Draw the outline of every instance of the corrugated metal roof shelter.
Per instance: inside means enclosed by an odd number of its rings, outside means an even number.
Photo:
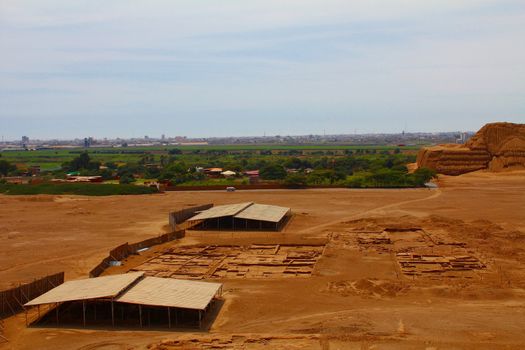
[[[225,205],[215,206],[207,210],[201,212],[195,216],[189,219],[189,221],[203,220],[228,216],[233,216],[237,214],[249,206],[253,205],[253,202],[248,202],[244,203]]]
[[[143,272],[135,272],[125,274],[106,276],[67,282],[26,303],[25,307],[38,306],[38,317],[34,323],[47,323],[53,321],[48,312],[41,316],[40,306],[46,304],[54,306],[57,326],[60,318],[68,324],[85,324],[93,322],[97,325],[109,323],[114,326],[117,321],[127,325],[134,322],[143,327],[143,308],[147,315],[147,325],[155,324],[161,326],[167,324],[170,328],[173,321],[177,324],[185,323],[198,324],[200,329],[203,317],[212,305],[214,300],[222,294],[222,284],[206,282],[153,277],[145,277]]]
[[[146,305],[172,307],[199,310],[204,310],[219,292],[222,286],[220,283],[213,283],[166,278],[152,277],[146,277],[141,280],[132,288],[116,299],[119,302]]]
[[[259,220],[271,222],[278,222],[286,215],[290,212],[291,208],[270,205],[258,204],[253,204],[234,216],[236,218],[242,219]]]
[[[113,298],[120,294],[135,281],[143,276],[144,272],[135,272],[131,273],[107,276],[95,278],[76,280],[66,282],[62,284],[42,295],[26,303],[25,306],[31,306],[56,303],[61,303],[76,300],[85,300],[103,298]]]
[[[290,208],[271,205],[259,204],[251,202],[216,206],[202,212],[187,220],[193,223],[193,229],[243,230],[278,231],[285,225],[291,215],[291,210]]]

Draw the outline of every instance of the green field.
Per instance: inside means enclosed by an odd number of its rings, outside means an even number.
[[[406,146],[384,145],[277,145],[271,144],[273,145],[193,145],[174,147],[171,148],[177,148],[183,150],[224,150],[228,151],[257,150],[356,150],[360,149],[365,150],[369,150],[373,149],[378,150],[393,150],[397,148],[404,150],[416,150],[420,148],[420,146]]]
[[[25,151],[16,151],[2,152],[2,158],[12,163],[19,164],[24,164],[28,166],[36,165],[40,165],[43,170],[54,170],[59,169],[64,162],[67,162],[78,156],[84,149],[79,149],[77,150],[47,150]],[[104,162],[136,162],[143,153],[137,154],[114,153],[106,154],[97,154],[92,150],[88,150],[93,159]]]
[[[153,153],[156,162],[163,155],[169,155],[170,150],[177,149],[187,156],[212,154],[216,152],[237,153],[257,153],[261,151],[270,151],[274,154],[281,154],[286,155],[287,151],[304,151],[321,155],[333,155],[345,151],[393,151],[398,149],[403,152],[419,150],[419,146],[361,145],[190,145],[192,146],[148,147],[104,148],[92,148],[86,149],[93,160],[105,163],[109,162],[122,163],[136,163],[145,154]],[[42,150],[30,151],[5,151],[1,153],[1,157],[9,162],[24,166],[40,165],[43,171],[58,170],[63,163],[70,161],[84,151],[83,147],[73,149]]]
[[[151,188],[143,186],[128,185],[98,184],[81,183],[67,184],[42,183],[44,184],[0,184],[0,192],[9,195],[32,195],[41,194],[62,195],[66,194],[71,195],[101,196],[116,195],[129,195],[150,194],[159,192],[155,188]]]

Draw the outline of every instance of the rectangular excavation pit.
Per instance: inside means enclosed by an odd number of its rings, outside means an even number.
[[[396,253],[396,258],[402,272],[407,276],[430,276],[453,277],[451,278],[460,277],[469,278],[477,270],[485,269],[486,267],[482,262],[475,257],[468,255],[461,255],[449,256],[434,254],[422,254],[406,252]]]
[[[244,278],[303,278],[311,275],[317,262],[322,255],[325,245],[307,245],[253,244],[248,246],[229,246],[207,245],[183,247],[173,247],[168,249],[133,269],[135,271],[143,271],[149,276],[179,278],[187,279]]]
[[[361,250],[370,250],[380,253],[388,252],[399,267],[400,272],[407,277],[452,278],[472,278],[481,270],[487,269],[485,264],[475,257],[463,242],[453,241],[418,228],[408,228],[406,229],[387,229],[380,231],[348,231],[335,234],[331,237],[332,242],[339,245],[352,247]]]
[[[338,233],[332,237],[332,241],[351,247],[356,247],[360,249],[370,249],[381,252],[384,251],[400,252],[417,250],[421,253],[433,252],[434,248],[439,251],[447,250],[449,251],[457,249],[466,248],[466,244],[463,242],[444,240],[443,238],[430,233],[422,229],[411,229],[399,230],[389,229],[391,230],[373,231],[347,231],[343,233]],[[455,254],[446,254],[450,256]]]

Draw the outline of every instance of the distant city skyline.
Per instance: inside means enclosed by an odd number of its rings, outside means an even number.
[[[471,130],[467,129],[433,130],[413,130],[405,129],[390,131],[362,131],[355,129],[351,132],[336,132],[330,133],[325,130],[309,133],[277,133],[273,134],[265,133],[259,135],[255,134],[221,135],[196,135],[170,134],[166,131],[160,134],[138,135],[131,136],[118,134],[110,136],[100,136],[96,134],[87,134],[78,136],[50,137],[40,137],[28,135],[17,135],[13,137],[9,137],[6,135],[0,135],[0,142],[4,141],[6,142],[19,141],[26,137],[32,140],[67,140],[82,139],[89,137],[99,140],[107,139],[111,140],[120,139],[146,139],[146,138],[162,140],[163,139],[171,139],[179,137],[183,137],[195,139],[225,138],[262,137],[274,137],[279,136],[283,137],[290,136],[294,137],[311,135],[315,136],[354,135],[394,134],[411,133],[431,133],[435,134],[440,133],[466,132],[474,133],[487,123],[483,123],[480,127]],[[525,121],[518,121],[519,124]],[[511,121],[502,121],[504,122],[513,122]],[[493,121],[496,122],[502,122],[500,121]]]
[[[398,0],[325,0],[259,0],[218,2],[214,1],[160,0],[68,1],[4,0],[0,5],[0,133],[6,140],[19,140],[24,135],[32,139],[117,138],[180,135],[195,137],[331,134],[423,132],[476,131],[488,122],[503,121],[525,123],[525,109],[525,3],[521,0],[436,0],[420,1]]]
[[[415,135],[445,135],[457,134],[461,141],[465,141],[463,138],[467,135],[473,135],[477,131],[469,130],[453,130],[447,131],[428,132],[420,132],[414,131],[410,132],[384,133],[370,133],[318,134],[304,134],[248,135],[199,137],[199,136],[192,137],[184,135],[146,135],[134,137],[117,136],[113,137],[99,137],[92,135],[83,137],[63,138],[31,138],[26,135],[12,139],[8,139],[4,136],[0,135],[0,143],[10,143],[28,145],[37,142],[50,142],[54,141],[63,142],[70,142],[77,141],[83,143],[85,147],[88,147],[106,142],[127,141],[133,140],[142,141],[148,141],[160,143],[165,142],[187,142],[223,140],[227,139],[250,140],[273,139],[286,139],[290,138],[297,139],[305,138],[324,139],[330,139],[335,137],[342,138],[350,138],[372,136],[370,137],[391,136],[401,136],[405,135],[412,137]]]

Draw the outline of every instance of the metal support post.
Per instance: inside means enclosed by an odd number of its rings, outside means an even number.
[[[111,313],[112,325],[114,328],[115,324],[114,311],[114,302],[112,298],[111,303]]]
[[[83,326],[86,327],[86,302],[84,299],[82,304],[83,308]]]
[[[140,304],[139,306],[139,315],[140,327],[142,328],[143,325],[142,320],[142,308]]]

